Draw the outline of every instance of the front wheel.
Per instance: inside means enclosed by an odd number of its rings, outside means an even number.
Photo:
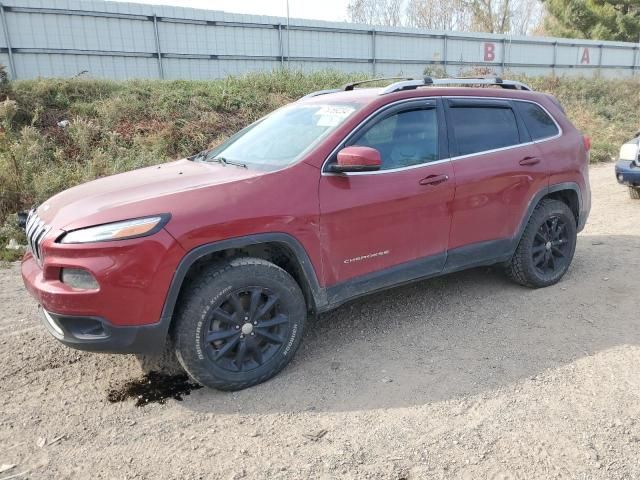
[[[162,350],[158,352],[139,354],[135,354],[138,363],[143,374],[147,375],[153,373],[158,373],[166,375],[184,375],[185,373],[175,354],[175,350],[169,338],[167,338]]]
[[[558,282],[567,271],[574,255],[577,238],[576,220],[570,208],[563,202],[552,199],[545,199],[536,207],[526,227],[517,249],[507,267],[507,273],[510,278],[521,285],[537,288],[549,286]]]
[[[224,264],[219,264],[206,269],[186,286],[186,293],[182,299],[173,334],[176,356],[189,375],[204,386],[224,390],[240,390],[265,381],[280,372],[289,362],[300,344],[306,319],[306,303],[299,285],[286,271],[271,263],[257,258],[238,258]]]
[[[637,187],[629,186],[629,194],[632,200],[633,199],[640,199],[640,187]]]

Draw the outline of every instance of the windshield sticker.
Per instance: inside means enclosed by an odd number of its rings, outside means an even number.
[[[332,106],[328,105],[320,108],[314,115],[317,116],[317,126],[326,127],[335,127],[344,121],[356,108],[343,106]]]

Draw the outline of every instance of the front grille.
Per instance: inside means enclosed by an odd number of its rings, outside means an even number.
[[[25,229],[28,244],[31,251],[35,258],[40,262],[42,261],[42,257],[41,244],[46,235],[52,227],[45,224],[38,216],[34,208],[29,212]]]

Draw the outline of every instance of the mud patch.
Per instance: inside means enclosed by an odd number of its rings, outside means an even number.
[[[155,372],[151,372],[138,379],[126,382],[122,387],[116,388],[109,391],[107,398],[111,403],[122,402],[128,399],[136,399],[135,405],[138,407],[146,405],[153,402],[164,404],[167,398],[172,398],[181,402],[184,395],[188,395],[192,390],[196,390],[203,387],[192,382],[187,375],[169,375]]]

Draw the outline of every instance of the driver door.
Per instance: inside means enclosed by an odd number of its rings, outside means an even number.
[[[385,109],[359,127],[338,147],[325,165],[319,186],[321,239],[323,252],[324,280],[326,286],[377,279],[361,287],[365,290],[437,273],[442,270],[445,262],[455,184],[452,166],[448,156],[442,111],[436,99],[421,99],[394,105]],[[327,165],[336,160],[338,150],[351,145],[366,146],[377,149],[381,153],[382,169],[372,172],[355,172],[336,174],[327,172]]]

